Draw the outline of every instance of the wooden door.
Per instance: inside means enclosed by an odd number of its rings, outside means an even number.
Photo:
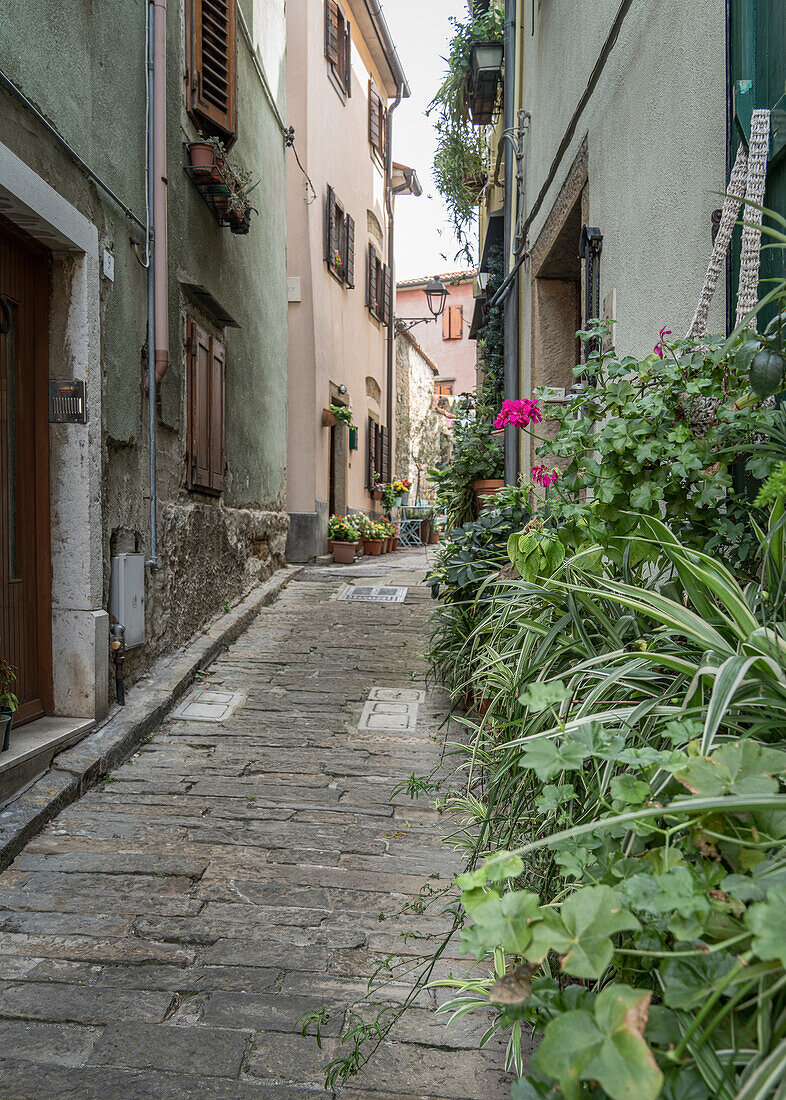
[[[18,671],[15,693],[20,701],[14,725],[40,717],[51,709],[51,641],[49,523],[47,375],[48,350],[47,257],[0,224],[0,653]]]

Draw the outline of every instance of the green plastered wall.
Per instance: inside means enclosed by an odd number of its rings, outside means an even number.
[[[131,679],[156,655],[183,643],[221,608],[283,561],[288,519],[284,511],[287,407],[286,149],[247,44],[238,29],[238,138],[231,157],[262,180],[251,196],[257,211],[248,237],[220,228],[184,170],[183,142],[196,137],[196,128],[184,108],[184,3],[170,0],[167,11],[169,328],[170,365],[158,394],[159,570],[147,578],[147,645],[130,655],[126,666]],[[145,214],[145,0],[56,0],[5,0],[0,27],[0,68],[88,164],[144,222]],[[137,256],[144,252],[143,234],[79,168],[33,116],[0,87],[0,140],[98,227],[100,249],[109,248],[115,259],[115,280],[100,279],[100,319],[102,386],[102,536],[105,559],[104,602],[108,596],[110,554],[125,551],[148,552],[148,407],[146,395],[146,273]],[[182,283],[201,284],[239,325],[226,328],[226,489],[219,499],[186,490],[186,309],[192,309]],[[240,0],[282,118],[285,118],[285,0]],[[211,322],[194,309],[197,320]]]

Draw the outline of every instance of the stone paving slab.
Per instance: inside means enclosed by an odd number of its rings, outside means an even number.
[[[338,1041],[353,1011],[368,1020],[388,1005],[401,1006],[410,994],[412,977],[450,928],[442,900],[418,917],[405,910],[418,897],[438,899],[458,869],[457,859],[440,840],[441,819],[428,804],[391,791],[409,773],[428,774],[440,755],[439,727],[449,711],[444,692],[426,685],[425,650],[430,599],[422,583],[426,554],[400,552],[381,576],[378,566],[306,568],[207,671],[210,693],[242,696],[242,704],[220,723],[171,718],[129,760],[61,812],[0,877],[0,1096],[5,1100],[49,1097],[238,1100],[314,1100],[319,1097],[394,1100],[501,1100],[509,1090],[500,1039],[476,1049],[488,1018],[467,1016],[451,1029],[433,1011],[446,992],[426,989],[356,1077],[333,1092],[324,1089],[324,1064],[349,1049]],[[420,711],[411,730],[358,729],[359,718],[373,688],[384,704],[392,691],[415,692]],[[345,583],[368,583],[408,586],[404,604],[337,602]],[[325,1009],[321,1049],[297,1025],[304,1012]],[[467,969],[451,942],[433,972],[438,979]],[[71,798],[59,785],[79,781],[65,769],[48,777],[56,798]],[[368,995],[367,982],[389,955],[388,983]]]

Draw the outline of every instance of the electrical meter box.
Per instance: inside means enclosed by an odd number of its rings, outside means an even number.
[[[144,603],[145,575],[144,554],[124,553],[111,557],[111,566],[109,604],[109,612],[125,629],[125,647],[129,649],[145,644],[145,626]]]

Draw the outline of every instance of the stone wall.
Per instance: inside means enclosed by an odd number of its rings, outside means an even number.
[[[449,435],[448,421],[435,409],[434,394],[434,380],[437,373],[433,364],[409,333],[398,332],[396,342],[396,432],[395,477],[409,477],[413,483],[409,499],[433,499],[433,488],[427,483],[427,471],[446,457]]]

